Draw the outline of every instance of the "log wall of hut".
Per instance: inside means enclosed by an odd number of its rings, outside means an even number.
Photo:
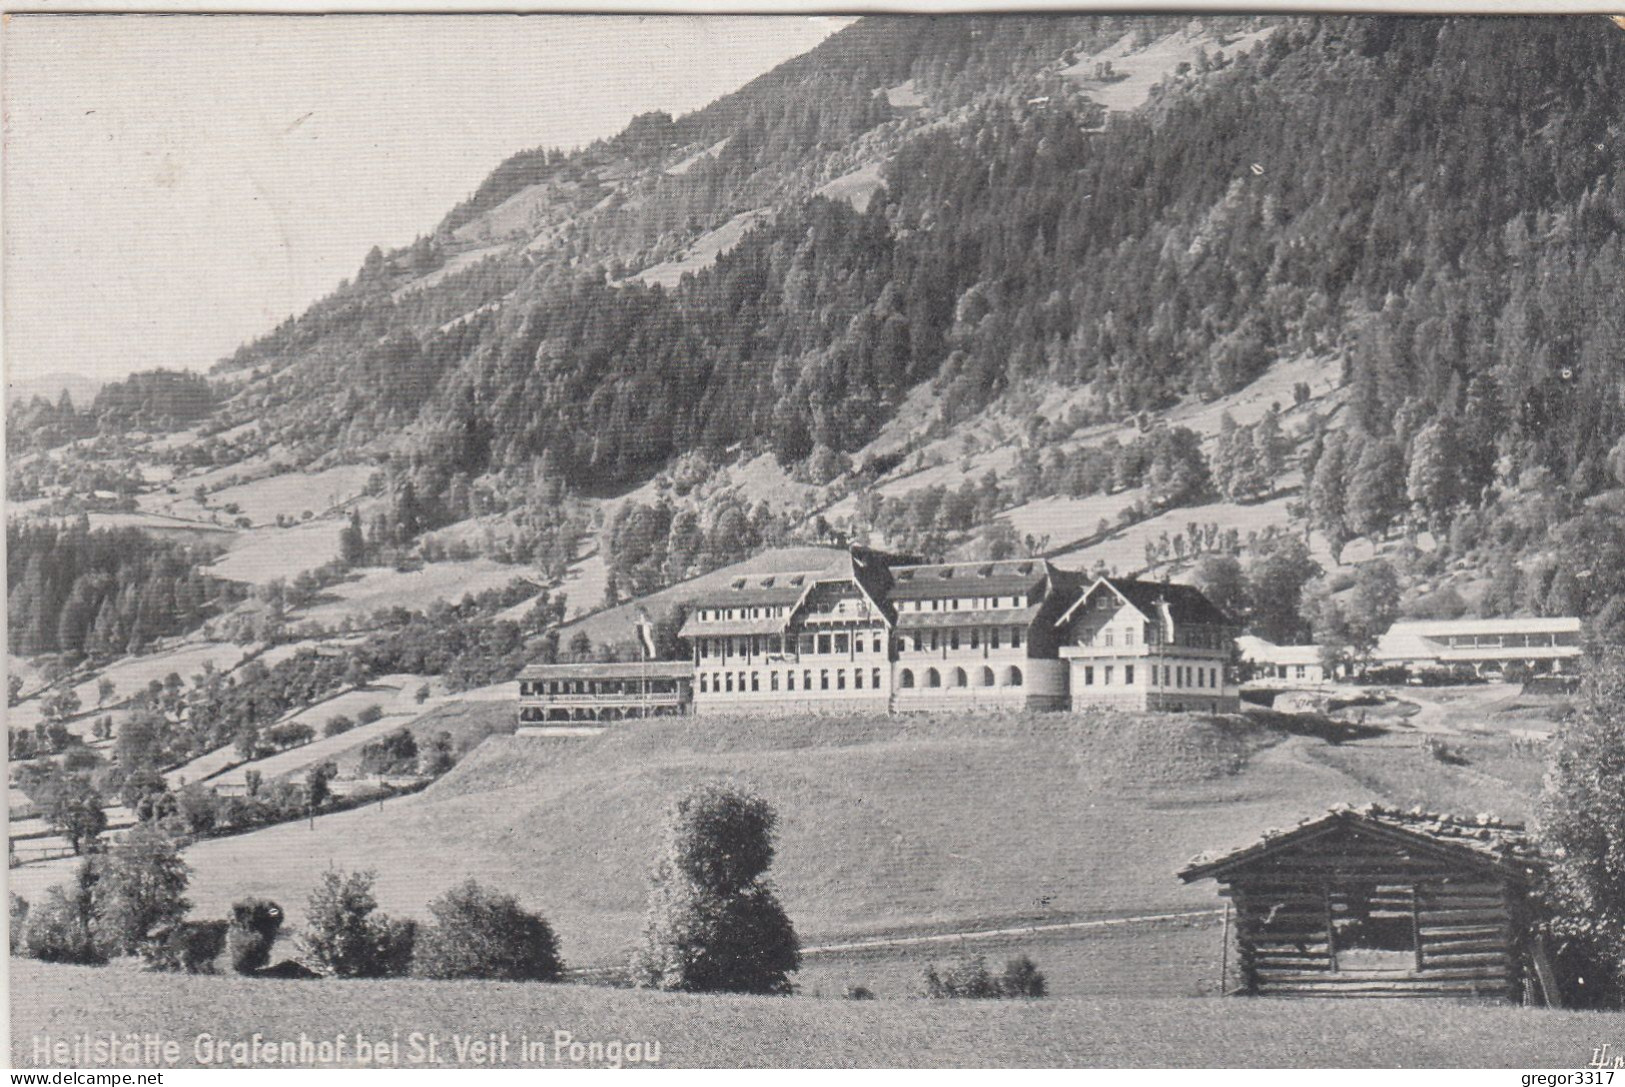
[[[1247,991],[1264,995],[1372,996],[1449,996],[1509,1000],[1520,991],[1519,933],[1524,930],[1522,886],[1491,867],[1447,857],[1375,834],[1346,831],[1313,840],[1219,876],[1234,904],[1242,985]]]

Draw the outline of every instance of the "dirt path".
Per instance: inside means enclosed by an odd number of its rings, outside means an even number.
[[[1413,687],[1379,691],[1397,699],[1410,702],[1418,706],[1420,711],[1403,722],[1416,731],[1458,736],[1462,731],[1460,718],[1464,714],[1485,714],[1496,704],[1512,700],[1516,694],[1509,695],[1509,689],[1498,685],[1439,688]]]
[[[1223,908],[1169,913],[1145,914],[1114,918],[991,929],[970,930],[916,936],[896,937],[812,946],[801,948],[801,955],[810,956],[876,949],[947,943],[962,943],[970,940],[1033,935],[1052,932],[1110,928],[1136,924],[1152,924],[1218,916],[1224,912]]]

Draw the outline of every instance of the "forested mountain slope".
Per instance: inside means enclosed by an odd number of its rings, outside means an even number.
[[[1342,369],[1332,418],[1309,418],[1244,495],[1274,493],[1294,471],[1308,498],[1300,512],[1333,541],[1383,532],[1404,512],[1437,528],[1522,481],[1564,500],[1564,517],[1625,478],[1625,337],[1621,105],[1625,100],[1625,36],[1605,18],[996,17],[869,17],[692,116],[642,115],[617,136],[572,153],[542,148],[515,154],[414,246],[370,254],[352,282],[218,364],[206,430],[256,422],[258,445],[299,469],[352,461],[380,464],[394,499],[390,539],[566,493],[617,494],[670,474],[771,453],[785,469],[822,485],[850,469],[848,493],[985,412],[1068,390],[1067,433],[1138,419],[1145,430],[1170,408],[1230,397],[1279,364],[1314,356]],[[1159,510],[1230,490],[1231,465],[1209,479],[1189,437],[1169,432],[1075,464],[1031,465],[1020,488],[982,480],[984,514],[1041,496],[1148,489],[1144,509]],[[1344,507],[1355,477],[1385,481],[1379,517]],[[1162,77],[1127,111],[1120,65]],[[1033,463],[1052,435],[1036,429],[1011,441]],[[848,531],[871,531],[883,510],[862,502]],[[51,412],[36,408],[37,431],[64,432]],[[692,274],[641,277],[677,262]]]
[[[1346,350],[1362,427],[1377,435],[1436,413],[1456,415],[1474,453],[1498,437],[1582,487],[1595,482],[1622,422],[1617,391],[1622,183],[1618,174],[1623,37],[1598,20],[1317,19],[1286,23],[1246,55],[1167,80],[1144,111],[1110,118],[1056,68],[1064,53],[1118,37],[1121,19],[868,20],[691,118],[642,117],[617,138],[572,156],[538,152],[509,161],[424,244],[367,262],[356,282],[225,364],[265,373],[240,399],[276,409],[293,436],[328,451],[413,423],[428,495],[453,471],[482,472],[550,452],[570,481],[636,481],[684,450],[769,439],[783,459],[800,459],[816,444],[857,452],[914,383],[939,380],[950,415],[970,414],[1022,377],[1095,385],[1105,415],[1165,406],[1187,392],[1210,396],[1242,386],[1275,359],[1310,348]],[[416,290],[411,278],[488,210],[539,184],[586,194],[549,203],[559,240],[501,252]],[[620,280],[631,266],[749,206],[775,213],[716,263],[671,291]],[[885,186],[861,215],[844,203],[800,198],[843,156],[855,167],[866,154],[884,159]],[[899,123],[882,89],[908,79],[928,106]],[[721,150],[678,175],[639,172],[722,142]],[[301,413],[326,398],[343,410]]]

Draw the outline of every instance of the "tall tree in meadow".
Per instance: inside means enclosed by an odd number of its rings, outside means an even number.
[[[1245,622],[1250,610],[1247,579],[1238,559],[1231,555],[1205,555],[1195,567],[1193,582],[1213,604],[1238,621]]]
[[[1253,457],[1263,478],[1262,494],[1271,493],[1285,468],[1286,460],[1291,444],[1282,429],[1279,406],[1273,404],[1251,429],[1251,443],[1253,447]]]
[[[1359,565],[1345,612],[1348,629],[1353,643],[1362,653],[1368,653],[1398,617],[1402,589],[1397,574],[1389,563],[1380,558]]]
[[[800,966],[799,945],[791,923],[763,877],[772,860],[775,813],[763,799],[722,785],[705,785],[680,799],[673,812],[664,849],[653,874],[649,910],[642,940],[630,967],[639,985],[678,991],[783,994],[792,991],[789,975]]]
[[[1301,601],[1305,585],[1321,574],[1321,567],[1313,559],[1304,541],[1296,535],[1281,535],[1273,538],[1257,551],[1247,569],[1247,597],[1250,602],[1250,626],[1256,635],[1281,644],[1295,643],[1306,633],[1306,623],[1301,613]]]
[[[340,533],[340,558],[348,566],[358,565],[364,560],[366,547],[359,511],[352,510],[348,524]]]

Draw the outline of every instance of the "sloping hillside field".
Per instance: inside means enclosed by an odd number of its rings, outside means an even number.
[[[1328,745],[1242,717],[1024,714],[1020,715],[762,720],[708,718],[627,723],[595,737],[489,737],[443,780],[422,794],[317,819],[199,843],[185,854],[195,871],[189,894],[200,916],[218,916],[242,894],[268,895],[285,905],[295,926],[319,872],[329,866],[376,869],[379,904],[390,913],[423,916],[428,901],[468,875],[514,893],[553,920],[573,966],[621,964],[639,929],[648,872],[671,800],[697,782],[725,778],[769,799],[779,813],[779,854],[771,874],[805,943],[810,945],[877,936],[959,931],[1216,908],[1212,887],[1180,885],[1172,872],[1199,851],[1244,843],[1266,828],[1291,825],[1334,802],[1379,799],[1384,778],[1351,774],[1315,754]],[[1498,778],[1436,763],[1415,749],[1416,773],[1459,776],[1455,794],[1471,793],[1477,811],[1504,808],[1513,792]],[[29,866],[15,889],[30,899],[69,871],[66,866]]]

